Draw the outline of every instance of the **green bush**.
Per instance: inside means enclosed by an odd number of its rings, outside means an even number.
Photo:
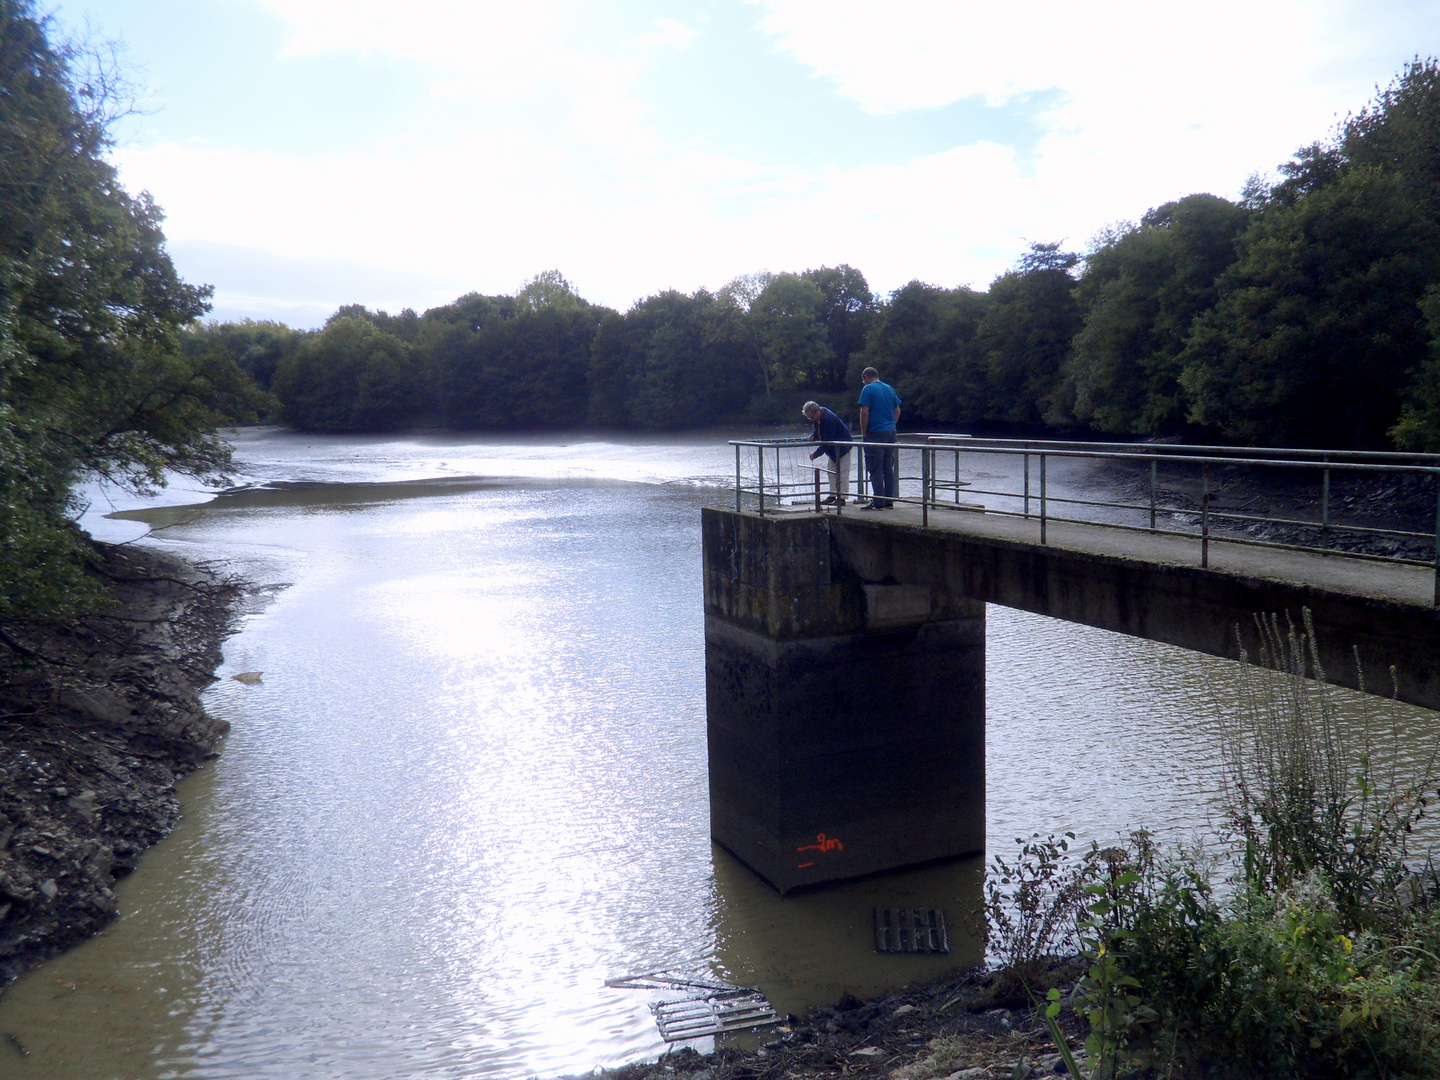
[[[1358,722],[1345,722],[1323,677],[1308,610],[1301,628],[1263,620],[1263,655],[1246,669],[1241,709],[1223,726],[1229,847],[1215,855],[1185,850],[1161,853],[1143,831],[1118,848],[1092,847],[1078,862],[1034,837],[1013,866],[997,858],[988,894],[997,958],[1021,982],[1032,976],[1035,941],[1063,886],[1083,891],[1072,928],[1085,969],[1069,996],[1090,1027],[1086,1057],[1089,1080],[1136,1076],[1200,1077],[1417,1078],[1440,1076],[1440,885],[1428,852],[1414,851],[1415,829],[1435,792],[1435,752],[1404,758],[1417,764],[1376,766],[1381,727],[1377,705],[1367,700]],[[1044,1012],[1057,1038],[1062,995],[1053,990]],[[1004,881],[1038,883],[1029,904]],[[1047,940],[1064,940],[1069,928],[1049,927]],[[1213,885],[1219,867],[1229,870],[1224,890]]]

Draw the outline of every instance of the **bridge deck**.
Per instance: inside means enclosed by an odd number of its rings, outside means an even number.
[[[1343,594],[1431,608],[1435,597],[1435,572],[1430,568],[1358,558],[1240,544],[1212,537],[1209,546],[1210,570],[1288,585],[1303,585]],[[1098,524],[1059,523],[1052,520],[1046,524],[1046,546],[1059,550],[1136,560],[1160,566],[1199,568],[1202,545],[1199,538],[1148,533]],[[1029,519],[990,513],[931,508],[928,528],[978,537],[1040,545],[1039,517]],[[842,516],[846,522],[920,526],[923,514],[917,505],[898,504],[890,510],[870,512],[847,506]]]

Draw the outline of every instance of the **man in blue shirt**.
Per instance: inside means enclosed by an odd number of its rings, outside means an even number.
[[[848,444],[853,438],[850,429],[837,414],[813,401],[807,401],[802,408],[803,414],[814,426],[811,440],[821,443],[810,456],[812,461],[824,455],[828,459],[827,468],[829,475],[830,495],[823,501],[827,504],[845,504],[848,491],[848,478],[850,446],[835,443]]]
[[[900,416],[901,399],[889,385],[880,380],[878,371],[873,367],[866,367],[862,374],[863,387],[859,399],[860,432],[862,442],[882,444],[874,449],[866,448],[864,457],[873,499],[862,508],[870,511],[893,507],[892,499],[898,497],[898,452],[895,448],[897,422]]]

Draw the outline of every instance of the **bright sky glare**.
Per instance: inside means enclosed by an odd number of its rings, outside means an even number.
[[[1266,173],[1365,103],[1414,56],[1440,53],[1440,0],[1214,0],[1204,5],[1132,0],[890,0],[525,0],[61,0],[59,20],[124,41],[149,90],[147,114],[123,122],[115,158],[130,189],[148,188],[167,213],[170,250],[186,279],[215,285],[215,318],[266,317],[314,327],[342,303],[423,310],[469,292],[512,293],[532,274],[558,267],[587,298],[621,308],[660,289],[716,288],[740,273],[852,263],[883,293],[914,279],[983,288],[1035,239],[1083,248],[1101,227],[1194,191],[1234,196],[1252,171]]]

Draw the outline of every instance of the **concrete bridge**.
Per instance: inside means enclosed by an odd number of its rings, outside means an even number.
[[[1357,686],[1353,649],[1358,648],[1372,688],[1390,692],[1389,666],[1396,667],[1401,701],[1440,710],[1440,621],[1433,568],[1207,539],[1207,566],[1198,566],[1196,538],[1051,521],[1046,529],[1033,517],[951,512],[903,504],[883,514],[703,510],[710,790],[713,838],[781,892],[985,850],[985,603],[992,603],[1238,659],[1237,629],[1251,656],[1259,650],[1253,614],[1312,612],[1327,678],[1338,685]]]

